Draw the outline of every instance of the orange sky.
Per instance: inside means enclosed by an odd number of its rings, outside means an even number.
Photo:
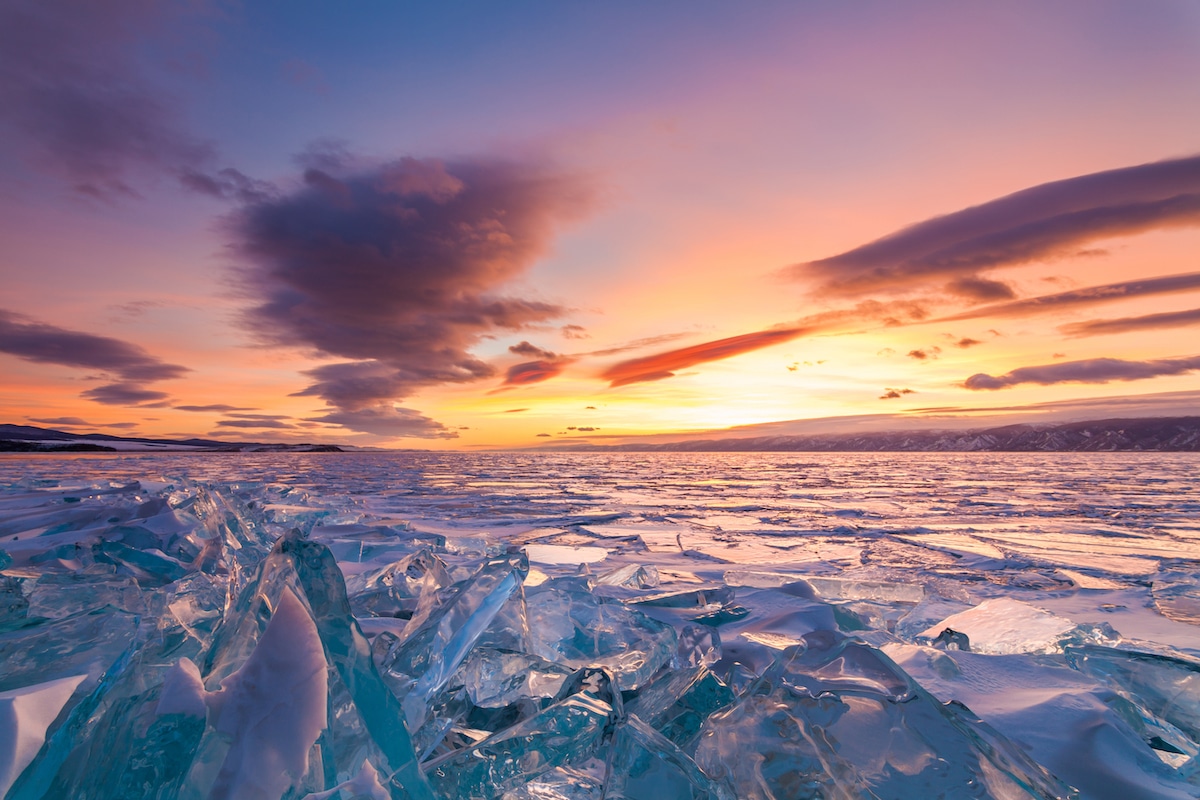
[[[1200,406],[1200,278],[1200,7],[1186,2],[1027,3],[983,8],[948,3],[762,4],[751,11],[668,3],[567,9],[540,3],[504,12],[482,3],[455,12],[371,6],[356,20],[308,4],[267,4],[244,10],[117,5],[104,13],[16,3],[0,21],[19,44],[0,49],[0,198],[6,223],[0,242],[0,421],[82,432],[435,448],[524,447],[859,415],[895,427],[1017,417],[1033,419],[1180,413]]]

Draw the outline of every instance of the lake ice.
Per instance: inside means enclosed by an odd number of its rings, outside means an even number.
[[[337,453],[12,456],[0,458],[0,796],[8,798],[671,798],[1200,798],[1200,457],[1194,454],[818,454]]]

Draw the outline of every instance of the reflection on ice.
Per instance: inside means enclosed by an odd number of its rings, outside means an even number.
[[[1013,464],[954,463],[875,481],[891,462],[722,457],[539,460],[518,456],[342,456],[345,460],[247,458],[237,476],[206,474],[209,462],[136,459],[0,462],[0,796],[8,798],[526,799],[637,798],[1180,798],[1200,795],[1200,646],[1196,504],[1165,499],[1188,479],[1191,462],[1071,473],[1091,487],[1075,509],[1066,501],[1082,492]],[[1131,480],[1148,471],[1157,477],[1154,503]],[[5,464],[30,471],[23,480],[6,479]],[[54,474],[83,465],[107,475]],[[181,477],[141,479],[170,467]]]

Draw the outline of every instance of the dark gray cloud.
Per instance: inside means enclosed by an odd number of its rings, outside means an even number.
[[[137,427],[139,423],[133,422],[99,423],[89,422],[78,417],[59,417],[49,418],[25,417],[31,422],[59,427],[78,428],[105,428],[128,429]]]
[[[362,420],[373,429],[406,430],[413,428],[410,417],[397,424],[390,402],[429,386],[473,381],[494,376],[496,369],[470,352],[479,339],[497,332],[514,332],[561,315],[565,309],[550,302],[502,295],[504,284],[518,277],[546,251],[559,224],[583,212],[589,195],[580,181],[525,164],[493,159],[464,159],[450,162],[407,158],[345,175],[309,167],[298,191],[249,204],[234,214],[229,224],[234,246],[242,261],[237,280],[256,303],[244,321],[266,344],[304,347],[350,361],[322,366],[306,373],[315,381],[298,395],[317,396],[342,412],[375,411],[377,415],[337,414],[339,420]]]
[[[965,388],[973,390],[996,390],[1027,383],[1046,385],[1071,382],[1082,383],[1106,383],[1112,381],[1131,381],[1171,375],[1177,375],[1200,370],[1200,356],[1139,361],[1104,358],[1083,360],[1020,368],[999,376],[994,376],[982,373],[971,376],[963,384]]]
[[[106,405],[139,406],[151,405],[158,408],[170,396],[165,392],[147,389],[140,384],[125,382],[114,383],[101,385],[82,392],[81,396],[92,401]]]
[[[450,439],[458,437],[458,433],[412,409],[380,405],[353,411],[341,409],[320,417],[312,418],[308,421],[338,425],[354,430],[391,438],[433,438]]]
[[[216,423],[217,427],[241,428],[246,429],[293,429],[297,426],[278,420],[269,419],[255,420],[235,419],[233,420],[221,420]]]
[[[508,350],[517,355],[547,359],[554,359],[558,357],[555,353],[536,346],[527,341],[522,341],[516,345],[511,345]]]
[[[145,389],[142,384],[181,377],[190,370],[186,367],[165,362],[136,345],[118,339],[74,331],[39,322],[23,315],[0,310],[0,351],[28,361],[99,370],[110,378],[116,377],[118,381],[86,390],[81,396],[108,405],[134,405],[165,400],[167,393]]]
[[[238,407],[225,404],[210,404],[208,405],[178,405],[173,407],[174,409],[192,412],[218,412],[223,413],[253,411],[253,407]]]
[[[938,320],[943,321],[955,321],[981,318],[1029,316],[1061,309],[1087,306],[1139,297],[1185,292],[1200,289],[1200,271],[1138,280],[1120,282],[1028,298],[1012,302],[985,306]]]
[[[273,184],[252,178],[233,168],[225,168],[211,173],[190,169],[183,171],[179,179],[186,188],[218,199],[246,203],[254,203],[266,201],[279,192]]]
[[[1200,308],[1173,312],[1168,312],[1124,318],[1091,320],[1059,326],[1059,331],[1068,337],[1082,337],[1187,326],[1200,324]]]
[[[129,381],[153,381],[180,377],[189,371],[187,367],[167,363],[153,356],[139,346],[121,340],[66,329],[38,322],[24,315],[0,310],[0,350],[28,361],[94,369],[114,373]]]
[[[37,0],[9,0],[0,6],[0,144],[46,171],[57,174],[81,194],[102,198],[136,195],[135,185],[143,178],[164,174],[177,175],[201,169],[212,157],[210,145],[188,132],[168,93],[148,78],[162,67],[141,61],[144,42],[195,21],[193,13],[203,5],[116,0],[100,3],[48,3]]]
[[[943,281],[945,290],[977,300],[993,300],[1012,295],[1009,287],[981,273],[1001,267],[1075,255],[1096,240],[1139,233],[1157,228],[1200,224],[1200,155],[1095,173],[1035,186],[985,203],[921,222],[859,247],[828,258],[796,265],[789,270],[795,277],[814,277],[821,281],[821,292],[846,296],[875,292],[903,292],[928,288],[931,281]]]

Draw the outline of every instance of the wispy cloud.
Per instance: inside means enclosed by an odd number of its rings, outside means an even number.
[[[40,424],[71,428],[105,428],[128,429],[137,427],[139,423],[133,422],[100,423],[90,422],[78,417],[55,417],[51,418],[25,417],[29,421]]]
[[[999,376],[994,376],[982,373],[971,376],[963,384],[965,388],[973,390],[997,390],[1027,383],[1046,385],[1061,383],[1106,383],[1112,381],[1133,381],[1163,376],[1178,375],[1200,370],[1200,356],[1138,361],[1110,358],[1091,359],[1020,368]]]
[[[792,327],[753,332],[628,360],[613,365],[604,371],[601,376],[610,382],[610,386],[617,387],[640,382],[655,381],[674,376],[676,371],[704,363],[728,358],[788,341],[812,332],[810,327]]]
[[[457,432],[415,410],[382,405],[354,410],[339,409],[323,416],[311,418],[307,421],[338,425],[353,430],[391,438],[436,438],[449,439],[459,437]]]
[[[296,426],[280,420],[269,419],[255,420],[233,419],[235,420],[221,420],[216,423],[216,427],[223,427],[249,429],[294,429]]]
[[[138,61],[139,43],[184,22],[195,22],[192,13],[204,4],[125,2],[97,3],[46,3],[35,0],[13,0],[0,7],[0,144],[27,156],[28,161],[66,180],[79,194],[106,199],[136,195],[138,180],[165,174],[174,176],[201,170],[213,155],[210,145],[189,132],[171,96],[155,85],[150,68]]]
[[[1059,331],[1068,337],[1082,337],[1187,326],[1200,324],[1200,308],[1174,312],[1168,312],[1132,317],[1093,320],[1063,325],[1059,327]]]
[[[181,377],[190,370],[186,367],[165,362],[138,346],[121,340],[62,328],[39,322],[21,314],[0,310],[0,351],[28,361],[99,370],[117,381],[84,391],[82,396],[100,403],[115,405],[133,405],[164,400],[168,397],[167,393],[145,389],[145,383]]]
[[[242,407],[232,406],[225,404],[211,404],[207,405],[175,405],[173,409],[191,412],[217,412],[221,413],[236,412],[244,412],[256,410],[251,407]]]
[[[849,296],[881,292],[903,292],[929,288],[932,281],[942,281],[942,289],[975,302],[1012,297],[1011,287],[981,273],[997,268],[1080,254],[1081,250],[1097,240],[1167,227],[1200,224],[1200,155],[1089,174],[1036,186],[982,204],[921,222],[844,253],[789,268],[793,276],[818,278],[822,293]]]
[[[1200,271],[1129,281],[1120,282],[1028,298],[1011,302],[980,307],[934,321],[943,322],[985,318],[1005,318],[1029,316],[1061,309],[1093,305],[1133,298],[1190,291],[1200,289]]]
[[[479,339],[496,331],[517,331],[562,315],[564,308],[544,301],[502,295],[504,284],[520,275],[545,252],[558,225],[584,212],[589,193],[582,181],[527,164],[486,158],[451,161],[405,159],[344,174],[309,168],[299,190],[248,205],[234,216],[231,226],[235,249],[242,255],[241,285],[256,302],[245,323],[267,344],[307,347],[352,361],[319,367],[306,373],[316,381],[298,394],[318,396],[340,411],[330,419],[387,430],[420,430],[406,410],[399,422],[390,403],[427,386],[475,381],[495,375],[495,368],[470,352]]]

